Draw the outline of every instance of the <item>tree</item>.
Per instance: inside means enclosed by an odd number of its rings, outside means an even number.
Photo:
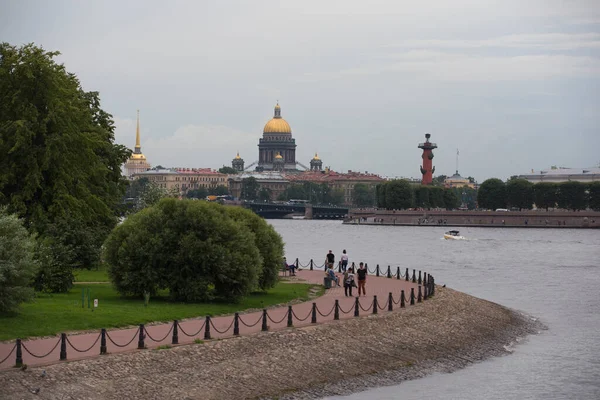
[[[405,209],[413,207],[414,203],[414,197],[413,188],[407,180],[393,180],[386,183],[385,193],[386,193],[385,201],[387,209]]]
[[[444,208],[445,206],[444,195],[445,189],[441,187],[437,186],[428,186],[429,190],[429,194],[430,206],[436,208]]]
[[[252,201],[258,199],[258,193],[260,186],[256,178],[252,177],[242,179],[241,199],[248,200]]]
[[[531,209],[534,202],[534,192],[532,183],[524,179],[519,179],[515,178],[508,181],[506,185],[506,198],[508,207],[513,207],[521,209]]]
[[[354,185],[353,192],[353,197],[352,195],[354,205],[358,207],[373,207],[375,202],[375,196],[373,187],[363,183],[358,183]]]
[[[386,198],[385,200],[386,192],[386,187],[387,187],[386,183],[381,183],[376,186],[376,198],[377,208],[386,208]]]
[[[344,204],[345,198],[345,197],[343,189],[334,189],[329,192],[328,196],[322,203],[336,205],[340,205]]]
[[[166,198],[154,206],[145,209],[131,216],[112,231],[104,245],[104,255],[107,263],[109,276],[118,292],[124,295],[142,296],[145,292],[155,296],[162,289],[168,289],[173,300],[190,302],[216,300],[236,301],[257,288],[263,259],[256,244],[260,234],[248,228],[249,223],[237,221],[230,217],[227,207],[214,203]],[[273,240],[272,236],[266,239],[260,236],[260,240]]]
[[[186,198],[204,199],[209,195],[209,193],[207,189],[203,187],[198,187],[200,188],[188,190],[186,194]]]
[[[114,125],[111,115],[101,109],[98,92],[84,92],[76,76],[54,61],[59,52],[48,52],[31,44],[18,48],[3,42],[0,46],[0,129],[0,189],[0,205],[8,206],[8,211],[25,219],[25,225],[32,231],[48,238],[51,225],[64,221],[78,221],[81,225],[78,230],[90,230],[87,234],[74,237],[74,248],[94,248],[95,258],[87,258],[85,262],[98,263],[97,250],[110,230],[115,226],[127,183],[121,173],[121,167],[132,152],[123,146],[114,144]],[[91,268],[75,257],[68,264]],[[82,253],[77,249],[73,254]]]
[[[600,211],[600,182],[596,181],[598,182],[593,182],[588,185],[588,198],[589,206],[592,210],[599,211]]]
[[[444,203],[447,210],[451,210],[459,208],[460,204],[460,201],[456,194],[454,190],[450,189],[445,189],[443,192]]]
[[[216,186],[210,187],[208,190],[208,194],[211,195],[221,196],[224,195],[228,195],[229,193],[227,186],[222,185],[218,185]]]
[[[430,188],[425,185],[419,185],[414,188],[415,207],[428,209],[431,206],[430,201]]]
[[[494,210],[500,208],[506,208],[506,190],[505,183],[496,178],[490,178],[483,182],[480,187],[477,194],[477,201],[480,208]]]
[[[469,210],[473,210],[477,208],[477,190],[465,186],[460,187],[449,189],[453,191],[459,202],[459,206],[465,206]]]
[[[222,166],[218,171],[219,173],[226,174],[238,174],[239,172],[239,171],[231,167],[227,166]]]
[[[18,219],[16,215],[9,215],[5,213],[5,209],[0,209],[0,314],[16,312],[20,303],[33,299],[33,289],[29,287],[30,281],[36,272],[38,265],[34,257],[35,253],[35,240],[27,231],[23,225],[23,221]]]
[[[260,201],[267,202],[271,201],[272,192],[271,189],[267,188],[261,188],[258,195],[258,198]]]
[[[435,186],[443,186],[445,181],[447,177],[446,175],[438,175],[432,179],[432,185]]]
[[[570,182],[565,182],[558,185],[558,199],[557,203],[560,208],[576,210],[581,210],[586,208],[586,185],[580,182],[574,181],[568,181]]]
[[[558,188],[557,184],[553,183],[545,182],[535,183],[534,188],[534,202],[537,208],[544,208],[548,211],[548,208],[555,208],[558,200]]]

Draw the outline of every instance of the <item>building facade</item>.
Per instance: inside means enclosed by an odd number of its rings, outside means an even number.
[[[241,173],[244,169],[244,160],[240,157],[239,152],[238,152],[236,156],[232,161],[232,168],[237,171]]]
[[[247,178],[252,178],[256,179],[260,190],[264,188],[269,190],[271,193],[271,200],[274,200],[288,188],[289,181],[285,175],[279,172],[271,171],[269,172],[244,172],[240,174],[232,175],[228,176],[228,186],[229,192],[234,198],[239,199],[241,198],[243,184],[243,180]]]
[[[462,177],[458,172],[458,169],[455,174],[451,176],[446,178],[444,181],[444,187],[448,188],[467,187],[475,189],[476,185],[474,182],[472,182],[467,178]]]
[[[209,189],[218,186],[227,186],[227,176],[209,168],[202,169],[188,168],[174,168],[172,169],[153,169],[134,174],[131,178],[135,179],[146,178],[151,182],[155,184],[159,187],[165,189],[170,192],[177,192],[182,196],[189,190],[203,188]]]
[[[291,126],[281,116],[281,108],[277,102],[274,111],[274,117],[265,124],[263,131],[263,136],[259,141],[259,157],[258,164],[256,168],[257,171],[271,171],[281,169],[281,164],[283,164],[283,170],[290,171],[296,170],[296,147],[295,140],[292,136]]]
[[[532,183],[548,182],[553,183],[559,183],[571,181],[575,181],[587,183],[591,182],[600,181],[600,167],[582,168],[564,168],[552,167],[548,170],[543,170],[535,172],[533,171],[529,174],[518,175],[518,179],[525,179]]]
[[[136,139],[136,142],[133,154],[131,156],[127,161],[124,166],[125,177],[131,178],[135,174],[141,173],[150,169],[151,167],[141,150],[140,132],[139,113],[139,109],[137,112]]]

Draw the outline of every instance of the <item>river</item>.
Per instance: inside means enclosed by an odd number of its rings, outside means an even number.
[[[377,388],[345,397],[329,397],[328,400],[350,400],[367,399],[378,400],[467,399],[600,399],[600,230],[572,230],[485,228],[462,228],[460,233],[468,239],[460,242],[443,240],[444,227],[399,227],[342,225],[339,221],[269,220],[282,236],[288,260],[298,259],[305,264],[311,257],[321,265],[329,248],[338,260],[343,249],[347,250],[351,261],[366,261],[370,267],[391,265],[430,272],[436,279],[436,283],[519,310],[540,319],[549,328],[537,335],[529,336],[510,348],[514,351],[507,356],[493,358],[450,374],[434,374],[427,377],[393,386]]]

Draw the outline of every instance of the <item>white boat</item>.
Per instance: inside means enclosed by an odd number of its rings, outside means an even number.
[[[444,235],[444,239],[451,240],[463,240],[466,238],[462,236],[461,236],[459,231],[455,230],[453,230],[446,232]]]

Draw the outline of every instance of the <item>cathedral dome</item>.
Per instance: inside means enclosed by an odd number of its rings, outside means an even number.
[[[277,104],[274,110],[274,117],[264,126],[263,133],[280,133],[291,134],[291,128],[289,124],[281,116],[281,107]]]
[[[146,158],[142,153],[138,153],[140,154],[133,153],[130,158],[132,160],[141,160],[145,161],[146,159]]]

